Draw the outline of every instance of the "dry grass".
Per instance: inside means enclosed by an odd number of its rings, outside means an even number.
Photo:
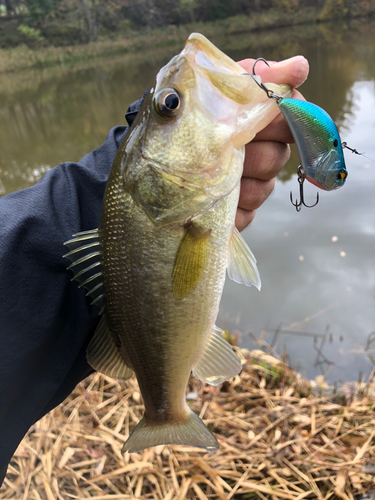
[[[0,495],[0,499],[62,500],[91,498],[97,500],[134,499],[249,499],[253,498],[301,500],[305,498],[330,499],[351,499],[374,488],[375,460],[375,416],[373,410],[375,396],[371,382],[338,394],[313,395],[309,384],[289,368],[270,356],[242,351],[245,357],[241,375],[220,388],[213,388],[191,379],[192,407],[215,433],[220,443],[220,450],[212,455],[196,449],[176,446],[161,446],[139,453],[121,456],[121,447],[129,434],[144,412],[137,383],[134,378],[124,385],[97,373],[78,385],[73,393],[65,402],[34,425],[19,447],[12,461]]]

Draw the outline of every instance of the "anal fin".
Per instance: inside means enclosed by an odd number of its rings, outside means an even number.
[[[236,376],[242,369],[240,360],[233,350],[231,346],[222,336],[223,331],[216,326],[215,326],[206,346],[206,348],[202,356],[195,365],[192,371],[196,378],[208,384],[216,386],[231,378]]]
[[[229,246],[229,257],[227,270],[229,278],[238,283],[248,286],[254,285],[259,291],[261,287],[261,281],[255,258],[247,244],[239,232],[236,227],[234,227]]]
[[[101,319],[92,339],[89,344],[87,350],[86,355],[88,363],[96,370],[110,377],[124,381],[132,377],[133,371],[125,362],[121,356],[116,346],[106,322],[105,314]]]

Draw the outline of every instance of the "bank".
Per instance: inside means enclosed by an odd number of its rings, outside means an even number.
[[[324,12],[314,7],[305,7],[294,12],[284,9],[273,9],[263,12],[256,12],[250,16],[239,15],[212,22],[199,22],[180,25],[174,25],[156,29],[130,30],[117,33],[111,36],[105,35],[101,36],[98,41],[79,45],[45,46],[35,40],[13,48],[0,49],[0,73],[12,72],[20,70],[38,68],[46,68],[58,65],[72,65],[78,62],[94,60],[99,58],[130,54],[139,54],[151,48],[155,50],[175,46],[179,50],[190,33],[195,31],[203,33],[209,38],[214,38],[221,34],[229,35],[242,33],[246,36],[261,36],[269,33],[274,34],[280,28],[299,26],[304,30],[303,26],[320,24],[339,19],[346,26],[354,20],[360,24],[366,24],[369,18],[375,16],[375,2],[354,2],[350,12],[333,9]],[[4,25],[4,20],[0,20],[0,31]]]

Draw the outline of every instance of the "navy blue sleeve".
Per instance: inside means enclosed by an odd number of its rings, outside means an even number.
[[[0,486],[3,480],[9,460],[30,426],[64,399],[80,381],[93,371],[86,361],[85,353],[87,345],[97,325],[99,308],[91,305],[83,289],[78,289],[77,282],[72,282],[73,273],[66,270],[69,261],[61,256],[68,251],[63,244],[76,232],[98,228],[103,195],[112,162],[119,146],[128,129],[125,125],[111,129],[104,144],[86,156],[79,163],[64,163],[48,171],[36,185],[0,198],[0,451]],[[141,105],[141,99],[130,107],[126,116],[130,125]]]

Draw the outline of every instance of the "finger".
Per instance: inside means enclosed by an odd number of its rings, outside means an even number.
[[[273,178],[269,180],[262,180],[251,178],[241,178],[241,184],[239,201],[238,205],[241,209],[249,211],[255,210],[260,207],[273,191],[275,183],[275,179]]]
[[[270,180],[275,177],[285,165],[290,156],[290,148],[287,143],[277,142],[273,141],[264,141],[252,142],[246,145],[246,150],[243,174],[243,177],[248,178],[253,178],[261,180]]]
[[[256,214],[256,210],[250,211],[245,210],[238,207],[236,215],[235,224],[237,228],[239,231],[243,231],[253,220]]]
[[[300,86],[307,78],[309,71],[309,64],[306,58],[300,55],[278,62],[269,62],[270,66],[269,68],[265,63],[259,62],[256,66],[256,72],[262,79],[263,83],[272,82],[278,84],[288,84],[294,88]],[[238,62],[238,64],[249,73],[253,73],[253,65],[255,61],[254,59],[246,59]]]
[[[275,141],[285,143],[293,143],[294,140],[289,127],[282,114],[280,112],[275,119],[266,127],[255,136],[252,142]]]

